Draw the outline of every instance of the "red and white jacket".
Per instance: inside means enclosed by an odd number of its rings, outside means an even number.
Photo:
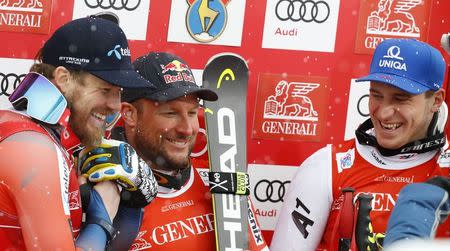
[[[133,250],[162,250],[166,251],[191,250],[215,250],[214,214],[213,213],[211,194],[209,191],[208,174],[208,168],[190,168],[190,176],[186,183],[178,190],[160,186],[157,197],[145,208],[143,221],[138,235],[130,249]],[[253,251],[268,250],[267,246],[262,236],[258,225],[254,218],[249,215],[249,249]]]
[[[400,189],[407,184],[415,182],[422,182],[435,175],[449,176],[450,159],[447,148],[437,150],[419,154],[405,154],[388,157],[382,156],[375,147],[360,144],[355,140],[351,140],[339,145],[329,145],[319,150],[305,160],[292,180],[278,220],[271,246],[272,251],[291,250],[338,250],[338,236],[337,232],[343,199],[341,189],[351,187],[355,189],[355,195],[362,192],[373,194],[371,217],[374,233],[385,233],[388,219],[397,199]],[[450,236],[450,220],[440,226],[437,236]],[[353,237],[352,250],[356,250]],[[293,215],[297,215],[295,223]]]
[[[82,209],[76,172],[70,154],[62,144],[51,136],[48,129],[33,121],[25,115],[9,110],[0,110],[0,167],[1,171],[0,176],[0,250],[27,250],[23,235],[23,228],[27,228],[27,233],[39,231],[42,236],[50,236],[61,241],[61,236],[71,229],[73,238],[67,242],[69,246],[73,246],[73,241],[78,235],[81,226],[82,216]],[[30,131],[39,133],[51,139],[53,145],[49,147],[40,145],[32,140],[23,141],[17,140],[4,140],[14,134],[25,131]],[[35,166],[26,166],[39,158],[46,158],[51,165],[44,166],[36,164]],[[29,245],[34,236],[26,236]],[[32,219],[53,219],[50,221],[37,221]],[[22,162],[26,167],[25,169],[18,168]],[[11,164],[11,159],[17,162],[17,166]],[[39,244],[37,236],[34,241]],[[48,230],[48,233],[41,233]]]

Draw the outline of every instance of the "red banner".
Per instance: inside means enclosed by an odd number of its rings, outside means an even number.
[[[49,33],[50,21],[52,6],[52,0],[12,0],[10,1],[2,1],[0,4],[0,31],[28,33],[34,33],[47,34]]]

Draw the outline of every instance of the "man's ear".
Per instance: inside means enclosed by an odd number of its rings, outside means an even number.
[[[54,71],[54,78],[52,82],[53,82],[62,93],[66,95],[68,91],[68,90],[72,88],[72,84],[70,80],[70,73],[68,69],[62,66],[58,66]]]
[[[441,88],[442,89],[440,89],[434,93],[433,98],[434,98],[434,102],[432,107],[432,111],[434,112],[438,111],[440,107],[445,100],[445,90]]]
[[[137,121],[138,117],[137,110],[132,104],[126,102],[122,102],[121,107],[121,115],[124,121],[127,125],[132,127],[136,126]]]

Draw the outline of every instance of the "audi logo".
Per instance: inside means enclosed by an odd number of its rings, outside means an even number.
[[[14,90],[19,84],[26,74],[16,75],[18,74],[13,73],[3,74],[5,73],[0,73],[1,82],[0,83],[0,96],[4,95],[5,96],[9,97]]]
[[[207,149],[207,145],[205,141],[205,144],[201,150],[197,152],[194,152],[194,148],[193,150],[190,155],[190,156],[195,158],[198,157],[199,157],[206,153]],[[198,135],[199,133],[199,136],[196,137],[200,137],[200,133],[201,135],[202,133],[205,138],[206,136],[206,130],[203,128],[199,128]],[[198,139],[197,142],[199,142]]]
[[[287,187],[286,185],[290,183],[290,181],[284,181],[284,182],[277,180],[270,181],[266,179],[264,179],[257,182],[254,189],[254,193],[255,197],[258,201],[263,202],[269,201],[274,203],[279,202],[283,202],[284,195],[285,195]]]
[[[84,0],[86,5],[91,8],[95,8],[108,9],[120,10],[124,9],[130,11],[137,9],[137,8],[140,4],[141,0]]]
[[[328,4],[324,1],[319,1],[315,2],[312,0],[281,0],[276,4],[275,11],[276,15],[279,20],[284,21],[290,20],[295,22],[302,21],[309,23],[310,22],[322,23],[326,21],[330,14],[330,8]]]
[[[364,117],[368,117],[370,114],[368,110],[368,100],[369,96],[370,95],[366,94],[362,96],[361,96],[358,101],[357,104],[357,110],[359,114],[360,115]]]

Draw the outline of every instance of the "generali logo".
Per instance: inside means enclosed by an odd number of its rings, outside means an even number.
[[[51,12],[52,0],[0,0],[0,31],[15,32],[19,32],[47,34],[49,33],[49,27]]]
[[[320,141],[321,131],[326,118],[326,111],[328,96],[328,80],[322,77],[288,76],[268,74],[262,74],[259,79],[255,113],[254,115],[253,138],[259,138],[283,140],[293,140]]]
[[[372,195],[373,196],[373,200],[371,201],[371,205],[372,211],[377,212],[391,212],[394,207],[398,198],[398,194],[387,193],[379,192],[370,192],[362,191],[360,192],[355,194],[354,199],[356,199],[360,194],[364,193],[368,193]],[[344,199],[343,195],[342,195],[335,200],[334,200],[332,205],[331,210],[340,210],[342,207],[344,200]]]
[[[426,40],[427,29],[431,5],[430,0],[361,0],[359,22],[357,33],[357,41],[355,51],[359,53],[371,54],[376,46],[385,39],[390,38],[415,38],[422,41]]]
[[[214,231],[214,215],[211,213],[204,214],[198,215],[185,219],[176,220],[163,225],[147,225],[146,230],[140,231],[130,248],[130,250],[139,250],[148,249],[152,247],[158,249],[158,246],[167,246],[174,242],[182,241],[180,243],[188,243],[184,240],[188,239],[195,239],[199,235],[206,234]]]

